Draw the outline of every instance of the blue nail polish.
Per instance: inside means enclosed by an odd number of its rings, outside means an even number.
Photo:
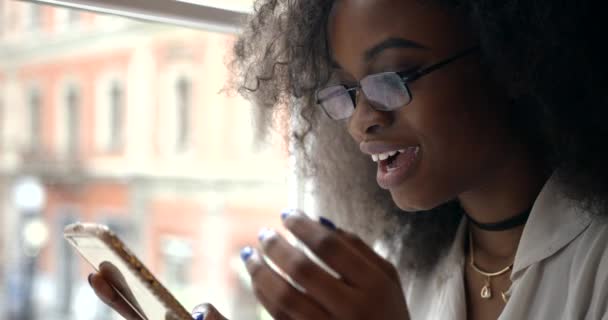
[[[281,219],[284,220],[292,214],[295,210],[293,209],[286,209],[281,212]]]
[[[331,221],[328,219],[324,217],[319,217],[319,220],[320,224],[324,226],[333,231],[337,229],[336,225]]]
[[[192,315],[193,319],[196,320],[204,320],[205,316],[205,314],[203,313],[196,313]]]
[[[240,255],[243,262],[247,262],[251,257],[253,254],[253,249],[250,247],[246,247],[241,250]]]
[[[270,230],[265,228],[263,229],[261,229],[258,234],[258,240],[261,242],[265,240],[268,236],[270,234]]]
[[[205,303],[201,304],[200,304],[193,309],[191,313],[193,317],[194,317],[199,314],[206,314],[209,309],[209,304]]]

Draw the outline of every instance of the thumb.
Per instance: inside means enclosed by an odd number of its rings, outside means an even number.
[[[192,314],[193,319],[198,320],[229,320],[221,314],[213,305],[206,303],[197,306],[193,309]]]

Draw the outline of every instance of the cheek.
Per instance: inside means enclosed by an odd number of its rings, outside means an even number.
[[[486,175],[490,174],[499,167],[510,140],[510,136],[506,129],[506,108],[504,101],[495,96],[481,94],[490,90],[480,90],[483,86],[480,78],[469,77],[466,84],[435,83],[431,92],[441,92],[441,94],[422,94],[422,87],[416,104],[412,103],[412,108],[403,114],[409,123],[423,149],[422,155],[417,172],[411,181],[397,189],[391,191],[393,198],[401,209],[412,208],[419,210],[430,209],[455,198],[472,187]]]
[[[421,96],[421,105],[413,116],[422,139],[428,146],[434,161],[438,161],[445,165],[449,164],[456,168],[481,165],[486,157],[496,153],[504,142],[510,138],[507,129],[507,110],[506,99],[495,94],[497,90],[489,85],[490,81],[481,75],[481,71],[467,70],[458,73],[464,75],[455,79],[448,74],[444,77],[436,76],[436,82],[431,84],[436,89],[425,88],[424,92],[432,92],[436,93]]]

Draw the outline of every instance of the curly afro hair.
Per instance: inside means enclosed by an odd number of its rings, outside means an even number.
[[[424,213],[400,214],[387,192],[381,190],[374,184],[375,169],[348,136],[344,127],[326,118],[315,104],[315,93],[330,77],[330,56],[325,28],[334,0],[257,0],[253,14],[234,47],[235,58],[232,63],[240,93],[255,102],[259,129],[265,131],[279,114],[293,116],[291,135],[293,150],[302,160],[299,167],[314,183],[319,210],[360,233],[369,241],[381,239],[388,244],[395,262],[402,266],[429,271],[452,241],[461,217],[456,203],[450,203]],[[598,217],[608,216],[608,150],[605,140],[608,136],[608,80],[608,51],[601,41],[608,19],[603,18],[602,2],[586,0],[576,1],[554,0],[420,0],[438,3],[468,17],[480,40],[482,63],[498,82],[519,92],[513,103],[516,107],[511,124],[539,158],[556,173],[564,194]]]

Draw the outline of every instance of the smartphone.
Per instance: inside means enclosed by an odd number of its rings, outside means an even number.
[[[192,320],[191,315],[165,287],[160,283],[148,269],[107,226],[98,224],[76,223],[66,227],[64,231],[64,237],[93,268],[104,276],[111,284],[114,289],[143,320],[165,320],[169,319],[184,320]]]

